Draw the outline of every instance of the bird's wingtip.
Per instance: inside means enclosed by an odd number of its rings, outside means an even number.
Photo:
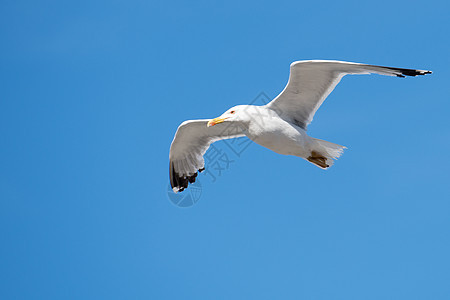
[[[398,69],[401,73],[400,77],[410,76],[414,76],[430,74],[433,72],[429,70],[423,70],[405,69]]]

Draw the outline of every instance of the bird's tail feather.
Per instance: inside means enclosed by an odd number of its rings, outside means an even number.
[[[311,149],[311,153],[307,160],[319,167],[323,169],[326,169],[332,166],[335,160],[341,156],[343,152],[346,147],[337,144],[322,140],[313,138],[310,149]]]

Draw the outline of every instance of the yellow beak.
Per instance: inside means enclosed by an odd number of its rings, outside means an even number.
[[[222,123],[228,118],[224,118],[218,117],[219,118],[215,118],[211,120],[207,123],[207,127],[210,127],[220,123]]]

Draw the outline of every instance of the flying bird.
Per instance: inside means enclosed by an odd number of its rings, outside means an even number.
[[[430,71],[388,67],[341,61],[315,60],[295,61],[290,66],[290,75],[288,83],[282,92],[268,104],[262,106],[248,105],[239,105],[229,109],[219,117],[213,119],[191,120],[183,122],[178,128],[171,145],[169,157],[169,172],[171,186],[174,192],[182,191],[187,188],[189,183],[194,183],[198,173],[205,169],[203,156],[211,144],[219,140],[246,136],[256,143],[280,154],[297,156],[302,158],[322,169],[328,169],[341,154],[346,147],[333,143],[307,136],[307,127],[311,122],[314,115],[323,102],[345,75],[350,74],[368,74],[373,73],[384,75],[401,77],[423,75],[433,73]]]

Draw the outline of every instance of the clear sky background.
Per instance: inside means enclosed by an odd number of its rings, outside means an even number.
[[[3,0],[0,4],[0,299],[450,299],[450,194],[449,190],[450,144],[450,40],[449,1],[252,1],[38,1]],[[346,77],[319,110],[309,130],[310,135],[347,146],[349,150],[326,172],[299,158],[278,155],[253,143],[214,181],[202,174],[202,195],[196,205],[181,209],[170,202],[167,195],[169,147],[178,125],[184,120],[216,117],[233,105],[251,103],[262,91],[273,99],[283,88],[288,80],[290,62],[306,59],[334,59],[433,70],[432,76],[401,79],[376,75]],[[225,152],[224,142],[217,144]]]

